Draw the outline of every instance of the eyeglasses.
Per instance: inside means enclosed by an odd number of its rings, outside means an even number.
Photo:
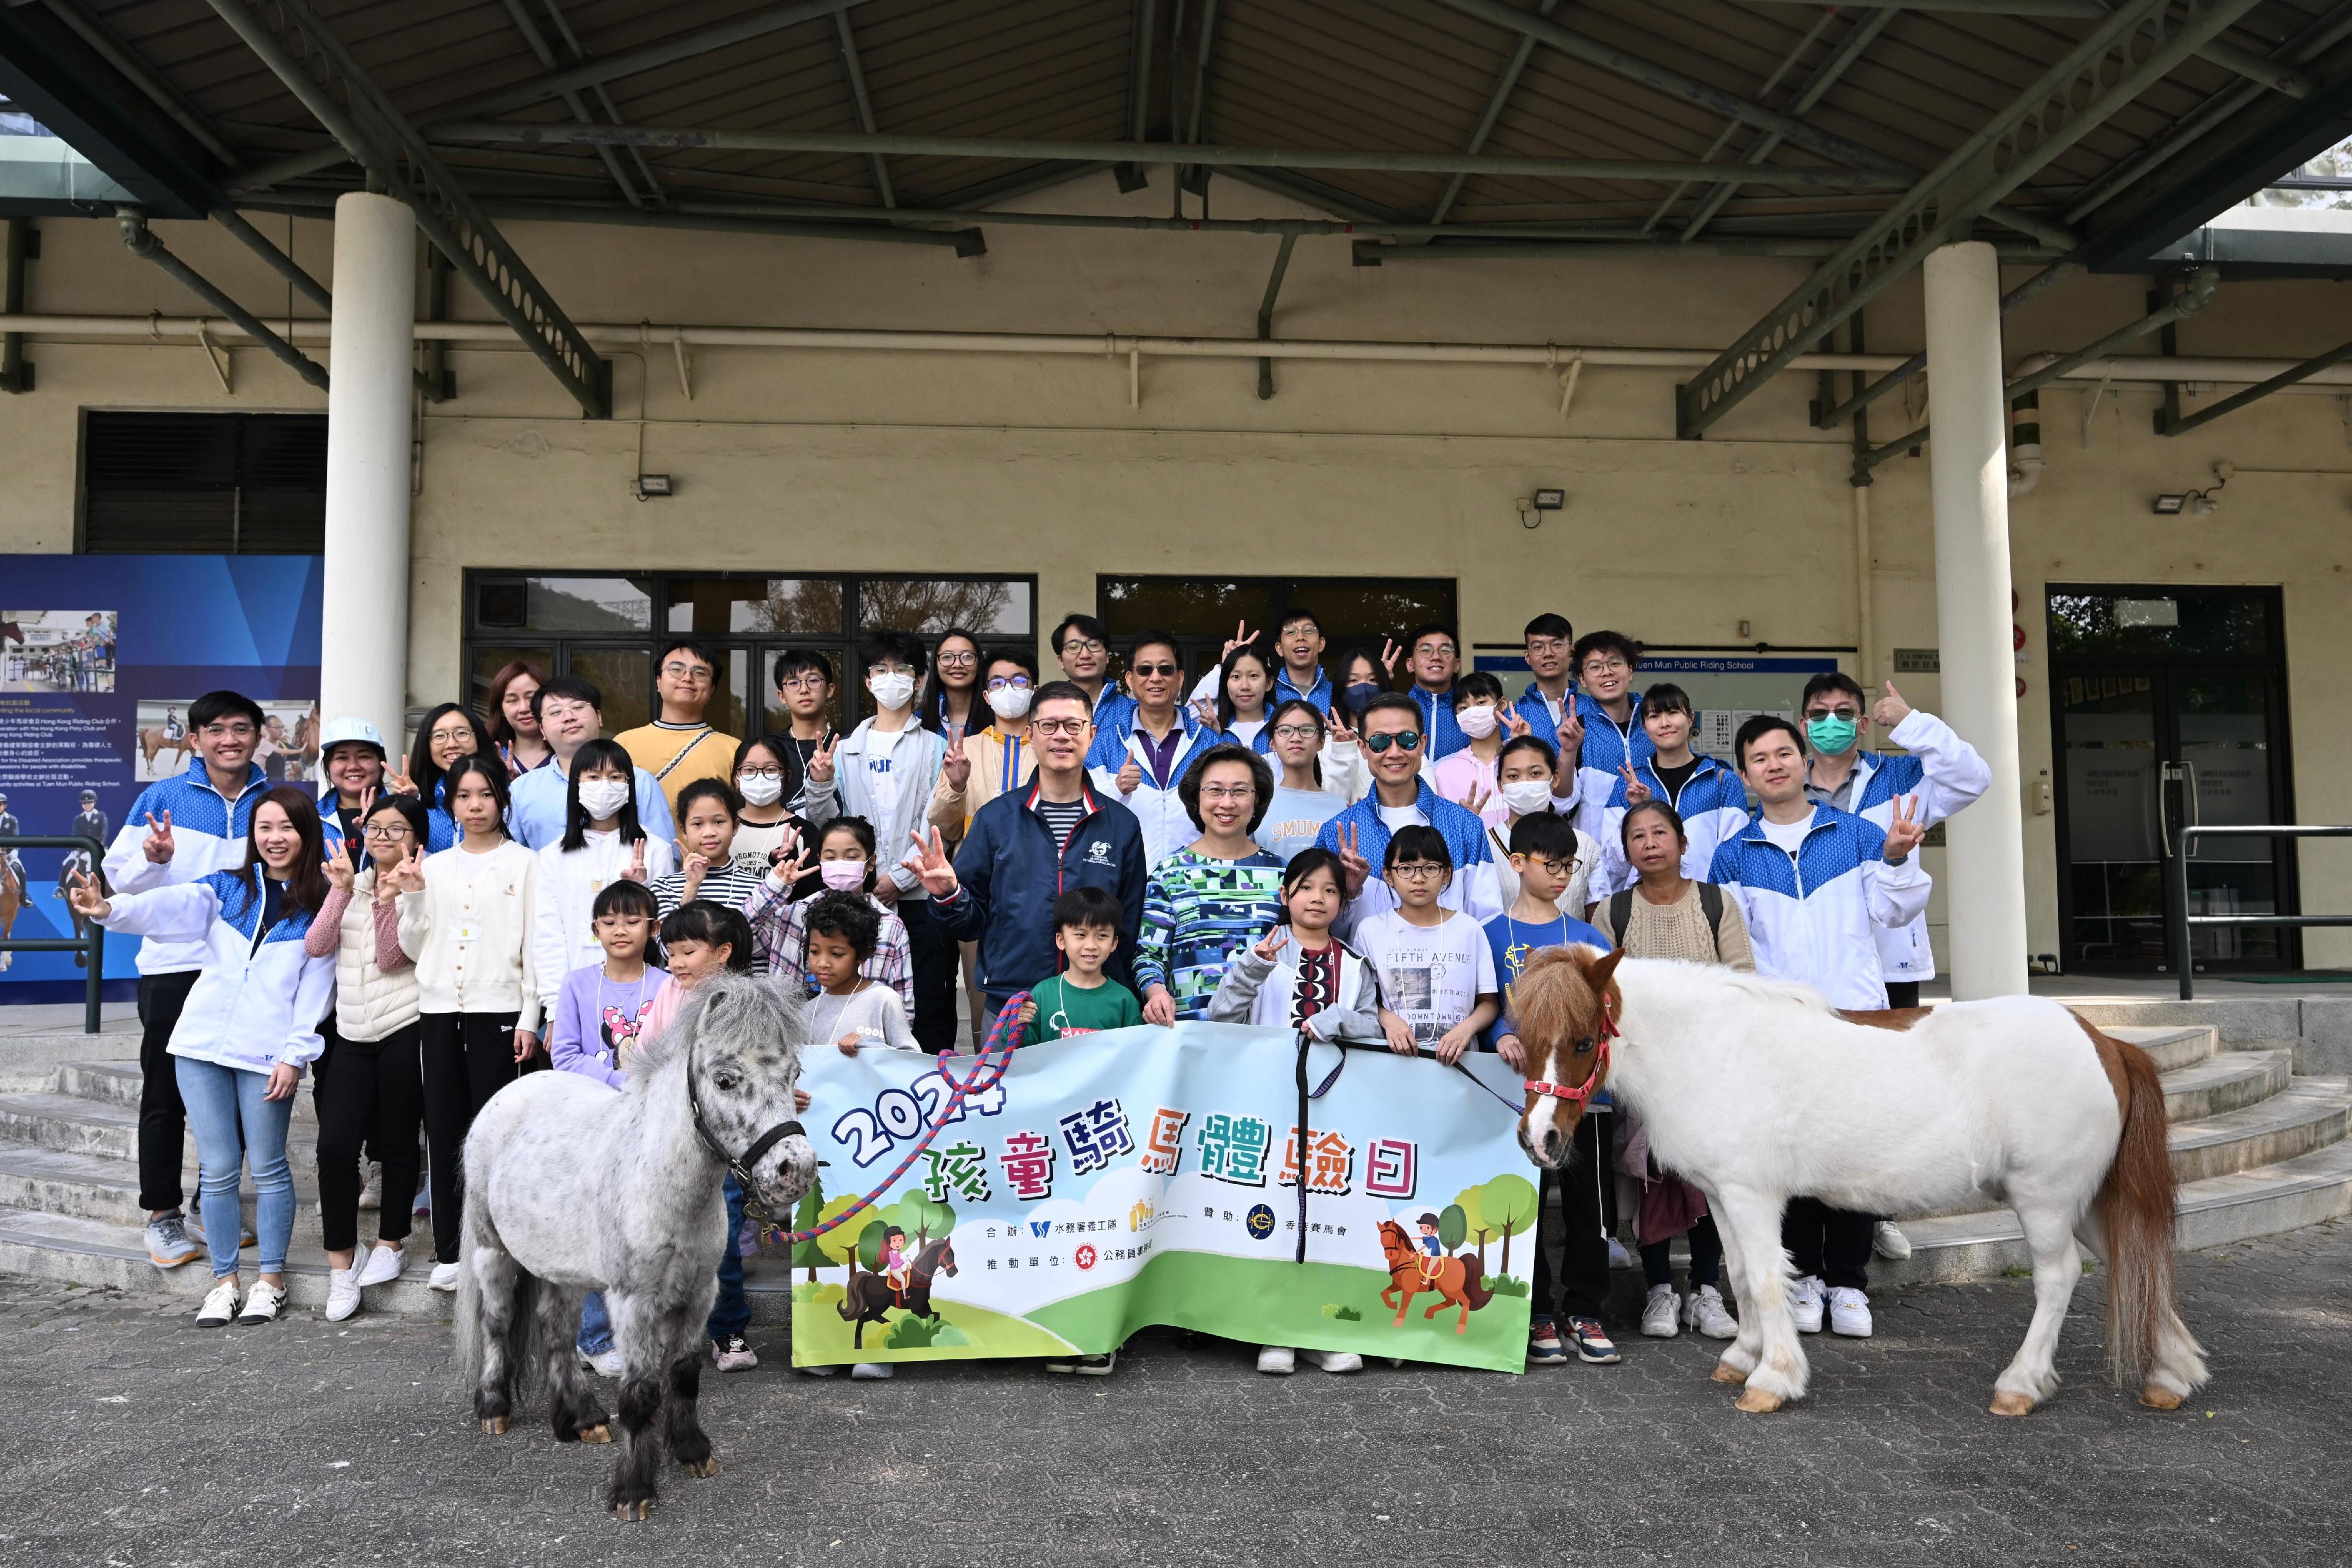
[[[1147,677],[1178,675],[1181,674],[1181,666],[1173,664],[1137,664],[1130,666],[1130,673],[1136,675]]]
[[[713,677],[713,673],[708,665],[680,662],[669,662],[663,664],[661,673],[670,678],[694,684],[709,683]]]
[[[778,684],[779,691],[817,691],[824,689],[830,683],[822,676],[814,674],[804,674],[781,680]]]
[[[1276,738],[1299,740],[1313,739],[1320,737],[1324,732],[1319,726],[1301,724],[1277,726],[1273,732]]]
[[[200,733],[211,738],[252,738],[257,733],[254,726],[247,722],[216,722],[201,727]]]
[[[470,727],[447,728],[437,728],[430,733],[429,738],[432,742],[452,744],[471,742],[475,737]]]
[[[1415,656],[1433,655],[1450,658],[1456,655],[1457,650],[1452,643],[1426,643],[1416,647],[1414,651]]]
[[[1526,652],[1529,654],[1556,654],[1566,651],[1567,645],[1559,638],[1528,638],[1526,643]]]
[[[1451,873],[1451,867],[1443,863],[1428,862],[1400,862],[1388,868],[1390,874],[1402,880],[1417,882],[1442,878]]]
[[[1033,682],[1024,674],[1010,677],[992,677],[986,684],[986,690],[992,691],[1010,689],[1032,689]]]
[[[1200,798],[1205,801],[1245,801],[1255,799],[1256,792],[1255,785],[1238,785],[1228,787],[1207,787],[1200,790]]]
[[[973,652],[952,653],[942,652],[938,656],[938,663],[942,665],[969,665],[976,663],[978,655]]]
[[[1108,651],[1106,643],[1093,639],[1074,637],[1066,639],[1058,652],[1065,655],[1074,653],[1100,654]]]
[[[1527,857],[1528,863],[1541,867],[1549,874],[1565,878],[1571,875],[1578,862],[1573,859],[1564,862],[1538,854],[1531,854]]]
[[[1859,708],[1849,706],[1815,707],[1806,709],[1803,716],[1809,720],[1833,717],[1853,720],[1859,716]]]
[[[751,767],[740,770],[738,777],[744,779],[781,779],[783,775],[780,768],[771,767],[764,768]]]
[[[1361,738],[1363,745],[1375,755],[1385,754],[1393,746],[1409,752],[1418,748],[1424,738],[1421,731],[1408,729],[1400,731],[1364,735]]]
[[[413,830],[405,823],[397,822],[386,824],[366,824],[362,830],[365,839],[376,841],[390,841],[411,836]]]
[[[1587,674],[1621,674],[1630,673],[1632,666],[1621,657],[1588,659],[1581,667]]]
[[[1079,718],[1061,718],[1057,719],[1039,719],[1033,722],[1032,728],[1045,736],[1062,735],[1080,736],[1090,724],[1090,720]]]

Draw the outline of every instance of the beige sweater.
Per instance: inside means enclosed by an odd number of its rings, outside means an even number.
[[[510,839],[487,853],[474,854],[458,846],[429,855],[423,863],[425,887],[400,897],[400,944],[415,963],[421,1013],[518,1013],[517,1029],[536,1031],[541,1011],[531,954],[531,915],[537,881],[537,856]]]
[[[1689,882],[1676,903],[1662,906],[1649,903],[1637,887],[1632,891],[1626,932],[1614,930],[1611,898],[1603,898],[1594,909],[1591,921],[1631,956],[1723,964],[1738,970],[1754,972],[1755,967],[1749,936],[1738,901],[1727,894],[1722,900],[1721,920],[1711,934],[1696,882]]]

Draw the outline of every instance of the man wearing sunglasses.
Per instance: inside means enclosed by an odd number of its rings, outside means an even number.
[[[1194,758],[1215,747],[1217,736],[1181,699],[1184,690],[1183,671],[1173,639],[1163,632],[1139,632],[1129,650],[1128,677],[1133,705],[1115,712],[1106,705],[1097,706],[1096,735],[1086,762],[1097,788],[1126,805],[1140,822],[1149,870],[1197,835],[1177,788]]]
[[[1390,692],[1370,699],[1360,715],[1360,743],[1373,780],[1372,791],[1328,821],[1317,841],[1319,846],[1339,855],[1346,871],[1348,904],[1339,924],[1343,938],[1358,920],[1397,905],[1394,892],[1370,870],[1383,862],[1390,837],[1403,827],[1419,824],[1433,827],[1446,842],[1455,873],[1438,900],[1444,907],[1460,910],[1483,924],[1504,910],[1483,823],[1476,814],[1437,795],[1420,775],[1428,740],[1415,696]]]

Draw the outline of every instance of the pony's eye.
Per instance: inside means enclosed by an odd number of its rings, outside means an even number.
[[[714,1085],[721,1091],[730,1092],[739,1086],[740,1080],[732,1073],[721,1072],[714,1076]]]
[[[1589,1040],[1579,1040],[1574,1046],[1577,1055],[1590,1054],[1593,1049],[1593,1042]]]

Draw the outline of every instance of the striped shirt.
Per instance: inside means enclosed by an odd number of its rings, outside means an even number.
[[[763,878],[738,868],[732,862],[706,871],[695,896],[698,900],[712,902],[740,911],[744,909],[751,896],[760,890]],[[660,915],[665,918],[687,901],[684,894],[685,873],[677,872],[649,883]]]
[[[1258,940],[1279,917],[1284,862],[1261,850],[1237,860],[1212,859],[1187,847],[1173,852],[1151,872],[1146,885],[1141,927],[1134,966],[1138,991],[1147,993],[1153,985],[1164,986],[1173,997],[1179,1019],[1203,1019],[1221,982],[1230,955],[1237,948]]]

